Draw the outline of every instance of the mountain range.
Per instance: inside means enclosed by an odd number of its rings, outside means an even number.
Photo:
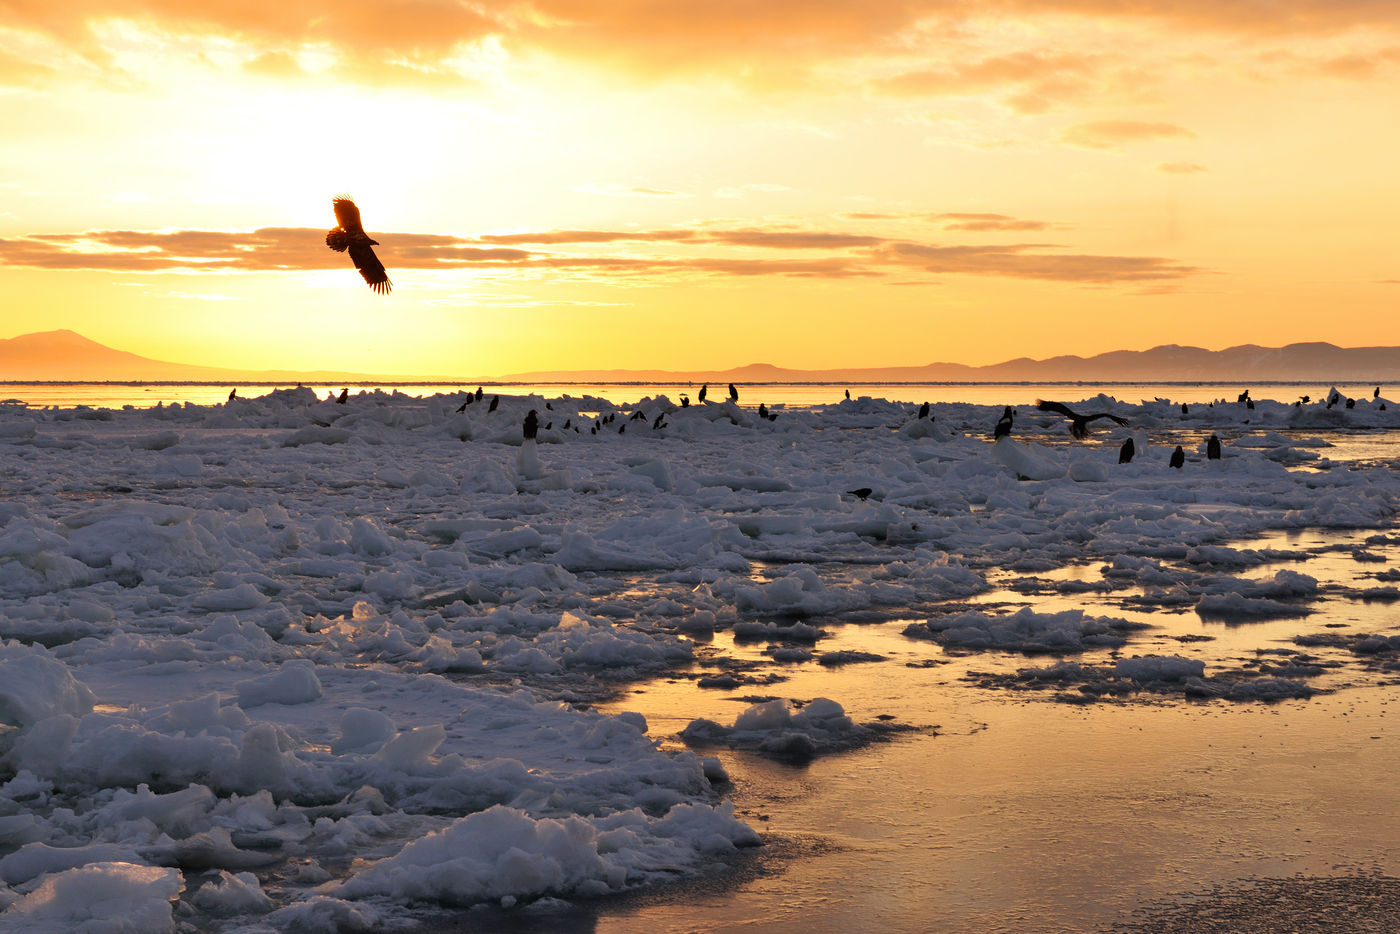
[[[852,383],[945,382],[1208,382],[1234,384],[1273,382],[1400,383],[1400,347],[1343,348],[1323,342],[1297,343],[1275,348],[1245,345],[1215,351],[1193,346],[1165,345],[1142,351],[1120,350],[1087,357],[1068,355],[1039,360],[1023,357],[988,366],[939,363],[915,366],[805,370],[760,363],[724,370],[556,370],[503,374],[374,374],[318,370],[254,370],[200,366],[156,360],[105,346],[67,329],[0,338],[0,381],[7,382],[357,382],[566,382],[589,383],[642,382],[673,383],[712,382],[758,383],[845,382]]]

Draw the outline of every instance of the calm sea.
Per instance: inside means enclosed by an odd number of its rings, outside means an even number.
[[[1042,397],[1073,401],[1104,394],[1130,404],[1160,398],[1193,403],[1235,399],[1247,387],[1253,398],[1291,402],[1306,395],[1315,399],[1327,395],[1329,383],[1273,383],[1248,386],[1198,383],[756,383],[738,385],[741,405],[825,405],[841,401],[848,390],[852,398],[867,396],[911,403],[960,402],[987,405],[1027,405]],[[150,408],[158,404],[189,403],[207,405],[225,402],[234,387],[240,397],[254,397],[297,384],[235,383],[0,383],[0,401],[34,407]],[[667,383],[487,383],[488,392],[509,395],[539,394],[547,398],[594,396],[622,405],[663,394],[676,401],[683,392],[695,400],[701,384]],[[380,390],[420,397],[474,390],[478,384],[444,383],[307,384],[321,395]],[[1376,387],[1338,383],[1334,386],[1345,395],[1368,399]],[[728,393],[726,384],[710,384],[710,398],[721,399]]]

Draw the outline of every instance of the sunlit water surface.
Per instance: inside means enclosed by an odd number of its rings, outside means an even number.
[[[743,817],[766,835],[759,872],[738,874],[729,885],[680,888],[661,897],[585,903],[560,912],[459,917],[449,929],[578,932],[752,931],[776,934],[849,934],[853,932],[1073,932],[1107,930],[1152,900],[1253,877],[1400,872],[1400,749],[1392,690],[1381,677],[1347,664],[1310,682],[1329,693],[1272,704],[1146,696],[1087,704],[1055,702],[1052,691],[1013,692],[976,686],[966,675],[1054,664],[1056,657],[987,652],[959,655],[902,635],[907,619],[869,624],[819,624],[831,633],[819,651],[856,650],[885,656],[885,661],[830,667],[776,663],[762,654],[763,643],[737,642],[724,631],[700,652],[753,661],[786,680],[731,690],[699,688],[695,677],[704,667],[641,685],[608,709],[642,711],[653,735],[674,746],[676,734],[698,716],[729,724],[747,704],[770,697],[837,699],[859,723],[884,715],[916,729],[872,746],[794,766],[729,749],[701,750],[721,757],[733,780],[730,795]],[[1328,597],[1309,618],[1228,624],[1203,620],[1194,612],[1143,612],[1122,603],[1131,592],[1025,596],[1002,588],[977,598],[984,605],[1034,604],[1041,612],[1068,608],[1150,622],[1123,650],[1086,652],[1074,661],[1106,665],[1117,655],[1173,654],[1204,659],[1207,673],[1245,665],[1302,633],[1395,631],[1392,604]],[[1351,552],[1373,532],[1278,532],[1238,546],[1302,552],[1305,559],[1251,569],[1247,577],[1268,577],[1284,566],[1351,587],[1398,557],[1395,545],[1366,545],[1386,563],[1359,563]],[[1084,566],[1044,576],[1097,580],[1099,566]],[[1317,659],[1355,661],[1341,649],[1314,649]]]

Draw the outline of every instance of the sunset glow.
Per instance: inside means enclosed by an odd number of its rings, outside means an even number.
[[[1351,346],[1398,345],[1400,152],[1400,18],[1393,3],[1362,0],[1152,4],[1070,0],[959,5],[935,0],[680,4],[600,0],[349,2],[85,0],[61,4],[0,0],[0,295],[0,337],[63,328],[140,355],[213,367],[329,369],[468,377],[547,369],[731,367],[759,361],[797,368],[998,361],[1179,343],[1209,347],[1321,340]],[[344,255],[325,249],[333,195],[354,196],[395,287],[386,297],[371,293]]]

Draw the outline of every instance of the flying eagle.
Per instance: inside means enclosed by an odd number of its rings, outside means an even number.
[[[387,294],[392,285],[384,267],[371,247],[379,244],[365,233],[361,223],[359,210],[349,197],[341,196],[333,199],[333,207],[338,226],[326,234],[326,245],[336,252],[344,252],[348,249],[350,257],[366,282],[376,293]]]
[[[1088,422],[1102,418],[1107,418],[1121,425],[1128,425],[1127,419],[1105,412],[1090,414],[1077,414],[1061,402],[1036,400],[1037,410],[1062,414],[1071,420],[1071,433],[1074,438],[1079,439],[1085,438],[1089,435]]]

